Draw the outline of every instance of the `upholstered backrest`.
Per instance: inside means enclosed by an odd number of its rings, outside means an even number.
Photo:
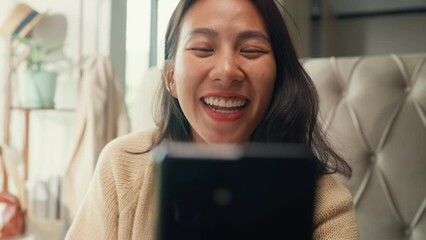
[[[336,58],[308,59],[303,62],[304,67],[315,83],[319,92],[325,128],[334,144],[353,168],[353,177],[345,182],[353,195],[360,229],[360,240],[382,239],[391,240],[411,239],[416,240],[426,239],[426,77],[426,54],[413,55]]]

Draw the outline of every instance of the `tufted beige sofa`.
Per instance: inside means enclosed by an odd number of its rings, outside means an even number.
[[[317,86],[320,96],[324,126],[332,141],[353,167],[353,177],[345,182],[353,195],[360,229],[360,240],[400,240],[404,239],[419,240],[426,240],[426,72],[426,54],[401,55],[337,58],[308,59],[302,63]]]
[[[330,58],[310,59],[303,61],[304,67],[316,83],[320,96],[324,126],[332,141],[353,167],[353,177],[345,182],[353,194],[359,223],[361,240],[426,240],[426,234],[426,54],[419,55],[355,57],[345,58]],[[154,67],[146,77],[148,81],[160,81],[160,70]],[[137,108],[151,108],[151,101],[144,100],[139,103]],[[151,98],[153,91],[145,91]],[[145,123],[138,128],[147,127]],[[146,117],[151,122],[153,117]]]

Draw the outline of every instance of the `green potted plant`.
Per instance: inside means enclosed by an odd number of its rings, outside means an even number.
[[[19,98],[21,107],[26,108],[54,108],[54,103],[55,93],[58,73],[55,71],[50,71],[44,68],[47,62],[48,56],[62,48],[62,46],[48,48],[44,46],[43,42],[28,38],[17,36],[14,38],[20,43],[27,46],[29,49],[29,53],[26,59],[26,67],[19,75]]]

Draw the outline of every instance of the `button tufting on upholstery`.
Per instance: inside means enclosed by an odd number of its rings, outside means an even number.
[[[411,86],[407,86],[405,89],[405,92],[408,93],[412,91],[412,87]]]
[[[369,157],[371,163],[376,163],[377,159],[377,157],[375,153],[371,153]]]
[[[385,239],[390,240],[415,240],[426,239],[426,191],[424,187],[426,182],[426,149],[424,144],[426,140],[426,54],[399,55],[352,58],[311,59],[303,64],[317,87],[326,122],[326,128],[332,142],[336,142],[344,158],[348,160],[353,169],[353,177],[347,181],[347,186],[352,191],[359,227],[360,239],[365,240]]]
[[[406,239],[410,239],[409,238],[412,234],[412,229],[408,228],[406,230],[405,228],[404,235],[406,238]]]

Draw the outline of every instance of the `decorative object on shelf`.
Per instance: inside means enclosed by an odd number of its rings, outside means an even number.
[[[25,37],[40,21],[44,18],[45,14],[41,14],[32,8],[28,5],[23,3],[17,3],[14,7],[6,19],[0,27],[0,38],[9,35],[17,35],[21,37]]]
[[[45,47],[42,41],[18,36],[13,37],[20,43],[28,47],[30,52],[26,58],[27,68],[23,70],[19,73],[19,97],[21,107],[26,108],[53,108],[58,73],[55,71],[50,71],[46,70],[44,65],[47,63],[47,59],[49,55],[61,49],[63,46],[51,47],[49,48]]]
[[[78,79],[76,74],[79,66],[76,60],[67,55],[66,52],[67,45],[66,40],[68,28],[67,18],[62,14],[57,13],[53,14],[49,14],[43,18],[43,20],[31,31],[31,38],[37,41],[42,41],[45,47],[50,48],[62,45],[65,46],[58,51],[52,52],[48,57],[49,62],[54,62],[54,68],[58,73],[57,84],[55,98],[55,109],[59,108],[62,109],[73,109],[77,106],[78,90]]]
[[[41,14],[28,5],[23,3],[17,3],[11,10],[9,14],[0,26],[0,37],[5,37],[10,46],[9,47],[7,62],[8,69],[6,78],[6,82],[4,86],[4,111],[6,116],[10,115],[10,108],[12,105],[13,100],[12,95],[13,90],[12,86],[13,86],[12,80],[18,66],[25,60],[29,53],[28,51],[21,52],[22,54],[14,58],[13,57],[13,52],[17,47],[19,43],[17,42],[18,37],[22,38],[28,35],[34,28],[45,16],[45,14]],[[6,139],[8,140],[8,136]]]

